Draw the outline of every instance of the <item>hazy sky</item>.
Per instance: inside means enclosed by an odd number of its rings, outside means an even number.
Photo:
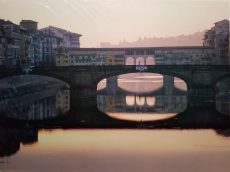
[[[140,37],[157,37],[174,36],[182,34],[188,34],[207,29],[213,26],[214,22],[224,19],[229,19],[229,5],[228,0],[218,0],[214,1],[200,0],[182,0],[178,1],[172,0],[0,0],[0,18],[6,19],[16,23],[18,23],[23,19],[31,19],[39,22],[39,28],[51,25],[59,27],[82,34],[81,41],[81,47],[98,47],[101,42],[111,42],[116,43],[120,40],[132,41],[136,40]]]

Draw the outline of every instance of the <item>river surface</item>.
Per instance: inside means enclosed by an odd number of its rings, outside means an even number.
[[[13,155],[8,157],[4,157],[0,158],[0,168],[1,172],[26,172],[37,171],[35,172],[45,171],[49,172],[64,171],[75,172],[73,171],[88,172],[151,172],[155,171],[166,172],[229,172],[230,168],[229,162],[230,156],[230,144],[229,131],[199,130],[141,130],[119,129],[92,129],[62,130],[40,130],[38,133],[38,138],[37,142],[30,144],[24,144],[20,143],[20,151]]]
[[[25,76],[0,81],[0,172],[38,172],[43,171],[47,172],[66,171],[72,172],[76,171],[85,172],[150,172],[154,171],[167,172],[230,172],[230,98],[229,90],[224,86],[217,88],[220,90],[216,96],[216,106],[211,109],[187,109],[187,101],[186,84],[175,78],[173,91],[165,93],[163,87],[163,78],[159,76],[140,74],[128,78],[120,77],[117,92],[111,94],[106,88],[105,80],[99,83],[97,102],[97,107],[81,110],[71,108],[71,93],[69,87],[65,83],[36,76],[36,78]]]

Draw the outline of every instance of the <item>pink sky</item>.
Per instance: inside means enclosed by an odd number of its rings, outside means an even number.
[[[98,47],[101,42],[109,42],[116,43],[124,39],[127,41],[134,41],[141,37],[161,37],[174,36],[184,34],[190,34],[198,31],[202,31],[208,29],[213,26],[214,22],[224,19],[229,19],[229,5],[228,0],[221,0],[211,1],[203,0],[199,1],[195,0],[182,0],[178,1],[172,0],[35,0],[0,0],[0,17],[9,20],[18,24],[23,19],[31,19],[39,22],[39,28],[51,25],[63,28],[84,35],[81,39],[82,47]]]

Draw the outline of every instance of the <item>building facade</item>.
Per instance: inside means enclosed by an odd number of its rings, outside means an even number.
[[[41,29],[42,32],[46,34],[52,35],[62,39],[63,40],[63,44],[62,46],[66,48],[80,48],[80,37],[83,36],[77,33],[70,32],[66,30],[56,27],[52,26],[51,26]]]
[[[55,52],[55,56],[56,66],[68,66],[89,65],[127,65],[127,64],[127,59],[133,59],[133,63],[129,64],[128,65],[149,65],[147,62],[150,57],[153,59],[154,63],[150,65],[156,64],[159,65],[182,65],[191,64],[189,65],[196,64],[203,65],[214,64],[215,54],[214,48],[201,46],[199,47],[170,47],[148,48],[141,48],[143,51],[140,53],[136,53],[136,51],[139,51],[139,48],[124,49],[120,48],[116,49],[117,48],[82,48],[78,49],[72,48],[73,49],[60,48]],[[144,61],[142,64],[141,60]],[[130,49],[132,51],[130,54]]]
[[[0,19],[1,37],[1,54],[5,56],[1,60],[4,65],[9,67],[18,65],[18,63],[20,60],[20,42],[21,38],[20,33],[20,27],[17,25],[9,21],[1,20]]]
[[[80,48],[80,43],[79,39],[81,35],[76,33],[69,32],[63,29],[57,28],[52,26],[39,30],[37,26],[39,24],[35,21],[31,20],[22,20],[19,25],[15,24],[10,21],[0,20],[0,65],[11,67],[19,67],[24,68],[30,66],[52,66],[56,64],[56,60],[54,57],[55,50],[61,47],[68,48]]]
[[[205,33],[203,41],[203,45],[213,47],[215,50],[216,57],[215,60],[215,64],[229,64],[229,21],[225,19],[226,20],[222,20],[215,23],[214,27],[213,27]]]
[[[191,48],[185,49],[187,48],[181,49],[176,49],[161,50],[157,50],[155,54],[155,64],[162,65],[171,65],[175,64],[177,65],[196,64],[203,65],[212,64],[214,63],[214,59],[215,55],[213,48],[202,47],[198,48],[197,47],[195,48]]]
[[[105,51],[98,49],[90,50],[86,49],[66,48],[60,48],[56,50],[55,56],[56,66],[70,66],[89,65],[123,65],[125,64],[124,51],[117,51],[115,50]]]

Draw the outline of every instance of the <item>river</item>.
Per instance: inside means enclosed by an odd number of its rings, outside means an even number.
[[[92,129],[62,130],[40,130],[38,133],[38,140],[34,143],[27,144],[20,142],[20,150],[14,155],[8,157],[0,158],[0,170],[3,172],[19,171],[28,172],[34,171],[35,172],[45,171],[49,172],[60,171],[67,171],[72,172],[76,171],[85,172],[125,172],[129,171],[136,172],[150,172],[154,171],[169,172],[220,172],[228,172],[230,168],[229,166],[230,152],[230,144],[229,131],[199,130],[147,130],[113,129]]]
[[[164,93],[162,87],[163,78],[158,76],[140,75],[134,75],[128,78],[123,77],[119,78],[119,87],[116,94],[108,94],[105,88],[105,81],[99,84],[97,100],[97,106],[89,109],[73,109],[71,105],[71,93],[69,87],[65,83],[45,78],[28,78],[28,76],[19,76],[20,82],[13,78],[1,82],[0,119],[0,172],[23,172],[58,171],[103,172],[148,172],[152,171],[171,172],[228,172],[230,168],[229,164],[230,154],[230,115],[229,111],[230,98],[228,89],[224,90],[216,95],[216,106],[211,109],[187,109],[186,85],[178,79],[174,80],[175,86],[172,92]]]

